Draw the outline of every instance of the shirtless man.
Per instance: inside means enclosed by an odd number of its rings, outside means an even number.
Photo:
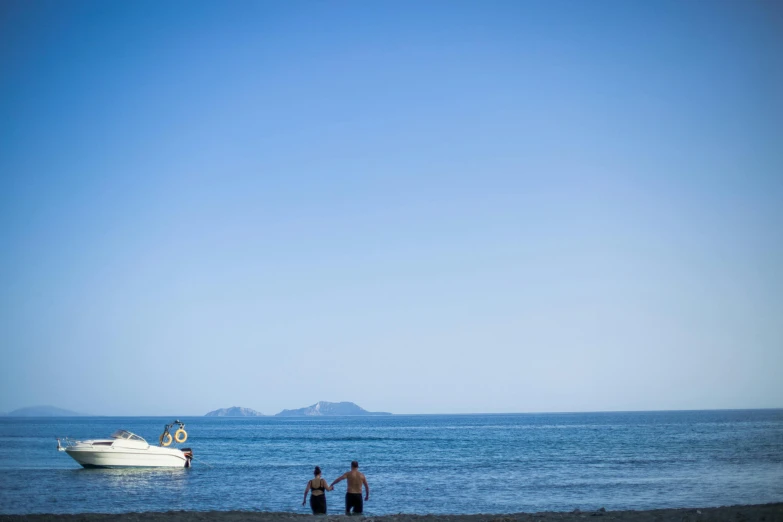
[[[345,500],[345,507],[346,515],[350,515],[353,507],[353,514],[361,514],[363,511],[362,486],[367,490],[363,501],[369,500],[369,487],[365,475],[358,470],[359,465],[357,461],[351,461],[351,471],[347,472],[335,480],[330,484],[330,488],[342,480],[347,479],[348,485]]]

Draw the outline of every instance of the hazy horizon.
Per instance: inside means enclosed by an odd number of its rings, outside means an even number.
[[[681,412],[754,411],[783,410],[783,407],[771,407],[767,408],[724,408],[693,410],[689,409],[669,410],[608,410],[586,411],[557,411],[497,412],[471,412],[449,413],[430,412],[420,413],[396,412],[384,412],[393,415],[403,416],[408,415],[506,415],[585,414],[618,413],[652,413]],[[142,414],[132,415],[94,414],[83,412],[72,412],[78,415],[49,415],[36,417],[32,415],[28,418],[57,418],[80,417],[116,417],[120,418],[133,417],[147,418],[152,417],[179,417],[183,418],[192,417],[203,417],[215,409],[199,414],[177,414],[173,413],[167,414],[146,415]],[[274,412],[262,412],[252,409],[266,417],[273,417],[285,409]],[[28,408],[40,408],[52,407],[61,409],[54,405],[36,405]],[[212,418],[259,418],[257,417],[227,416],[225,417],[209,417]],[[6,416],[16,410],[11,410],[10,412],[0,412],[0,416]],[[249,408],[237,405],[217,409],[224,409],[235,407]],[[281,418],[289,419],[298,417],[286,416]],[[352,401],[325,401],[329,402],[354,402]],[[332,415],[336,416],[353,416],[351,415]],[[17,418],[25,418],[26,416],[14,417]],[[375,410],[369,410],[372,414]]]
[[[189,416],[236,405],[271,414],[323,400],[350,400],[371,411],[402,413],[500,413],[780,408],[783,398],[783,8],[763,1],[661,2],[572,1],[292,2],[68,2],[8,0],[0,11],[0,412],[43,403],[90,414]]]

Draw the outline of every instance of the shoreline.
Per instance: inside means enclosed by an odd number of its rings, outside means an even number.
[[[350,517],[339,513],[316,516],[308,514],[288,512],[222,511],[187,511],[108,513],[52,514],[0,515],[0,522],[25,521],[35,522],[53,520],[68,522],[102,522],[107,521],[132,522],[144,520],[174,522],[194,521],[199,522],[237,522],[244,521],[267,522],[287,522],[293,520],[311,519],[315,521],[328,519],[351,520],[365,520],[369,522],[518,522],[536,520],[551,520],[581,522],[599,522],[601,518],[634,522],[705,522],[709,521],[766,522],[783,522],[783,502],[778,503],[700,508],[671,508],[647,510],[589,511],[551,512],[498,514],[443,515],[423,514],[368,515]]]

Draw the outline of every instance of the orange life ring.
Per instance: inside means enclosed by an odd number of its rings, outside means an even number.
[[[181,428],[175,432],[174,439],[179,443],[184,443],[187,439],[187,434],[185,430]]]
[[[160,443],[164,446],[168,446],[172,444],[172,438],[171,434],[167,433],[161,435],[160,439]]]

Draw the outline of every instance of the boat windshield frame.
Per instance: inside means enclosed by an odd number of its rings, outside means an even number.
[[[111,434],[111,438],[116,439],[132,440],[136,441],[145,442],[146,444],[146,440],[141,437],[130,432],[126,430],[120,429]]]

